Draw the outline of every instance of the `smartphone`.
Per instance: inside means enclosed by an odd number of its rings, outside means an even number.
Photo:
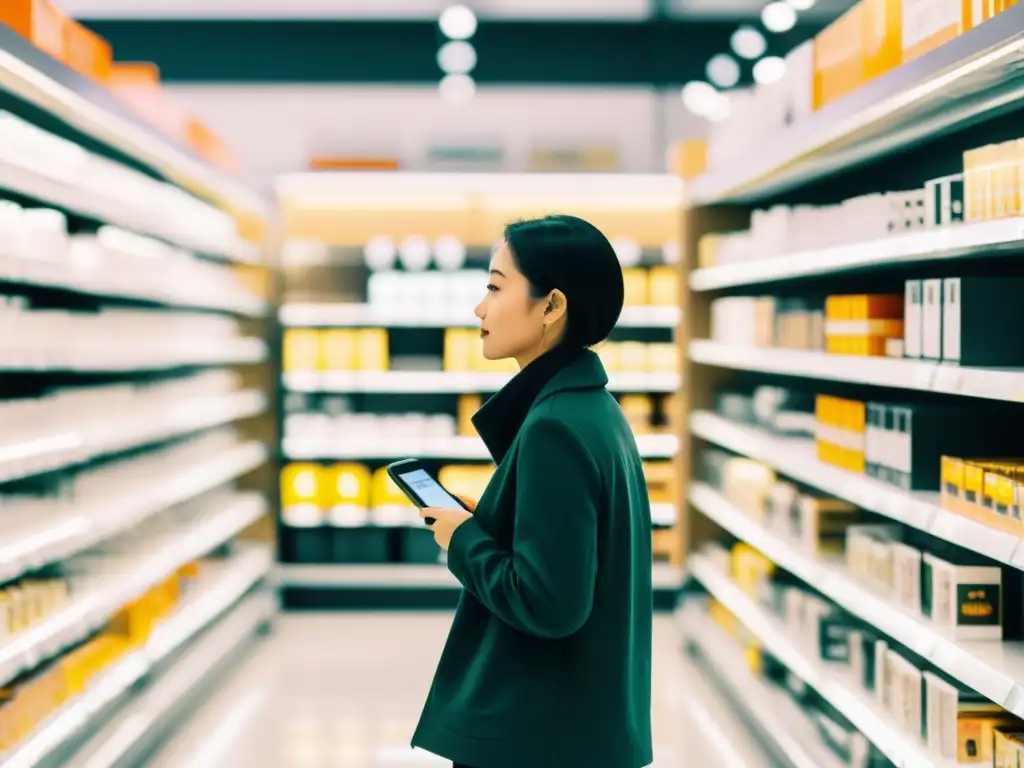
[[[387,465],[388,474],[405,495],[419,508],[433,507],[438,508],[468,509],[461,501],[447,490],[427,470],[421,460],[409,458]],[[428,526],[434,523],[434,518],[424,518]]]

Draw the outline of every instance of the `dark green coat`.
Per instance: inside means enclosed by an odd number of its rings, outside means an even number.
[[[606,390],[607,376],[597,356],[590,352],[559,372],[545,386],[478,504],[473,518],[455,530],[448,556],[448,567],[465,587],[412,744],[472,768],[639,768],[652,764],[651,719],[652,566],[650,506],[640,456],[631,430],[613,397]],[[481,435],[501,413],[476,421]]]

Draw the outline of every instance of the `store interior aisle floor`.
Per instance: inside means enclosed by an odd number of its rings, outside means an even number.
[[[447,764],[431,755],[410,750],[408,743],[451,619],[446,613],[314,613],[281,615],[274,630],[199,708],[195,715],[150,763],[147,768],[414,768]],[[688,674],[677,633],[668,616],[656,619],[654,689],[656,768],[703,768],[716,762],[699,748],[700,735],[684,708]]]

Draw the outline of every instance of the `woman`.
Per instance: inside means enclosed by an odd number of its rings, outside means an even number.
[[[651,520],[646,484],[634,437],[614,398],[606,391],[607,375],[591,347],[608,337],[622,310],[624,290],[621,268],[610,242],[591,224],[572,216],[555,216],[508,225],[504,244],[492,257],[487,297],[477,308],[485,358],[516,358],[522,371],[474,415],[474,423],[498,467],[481,500],[466,510],[424,509],[438,544],[448,551],[448,567],[465,587],[412,744],[471,768],[640,768],[652,762],[650,713],[652,605]]]

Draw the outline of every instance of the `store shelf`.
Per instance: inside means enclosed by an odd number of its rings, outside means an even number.
[[[868,385],[1012,402],[1024,401],[1024,369],[973,368],[913,359],[827,354],[822,352],[729,345],[705,340],[692,341],[689,348],[690,359],[696,363],[718,367]]]
[[[0,443],[0,482],[8,482],[72,466],[115,453],[142,447],[241,420],[262,413],[268,405],[267,395],[257,390],[245,390],[228,394],[197,398],[170,406],[166,403],[160,403],[161,410],[144,422],[127,421],[120,430],[107,429],[102,435],[92,434],[90,438],[73,424],[67,432],[15,442]],[[110,414],[113,421],[117,414]]]
[[[460,311],[447,306],[429,307],[343,303],[337,304],[293,303],[282,306],[279,313],[280,322],[287,327],[377,327],[395,328],[404,327],[423,328],[478,327],[480,322],[473,314],[472,308]],[[623,309],[617,327],[624,328],[674,328],[679,324],[680,308],[672,306],[628,306]]]
[[[59,522],[49,520],[30,533],[21,532],[18,536],[0,535],[0,584],[111,539],[164,510],[228,483],[266,462],[268,451],[262,443],[251,441],[239,445],[221,454],[212,461],[206,459],[162,477],[150,484],[141,492],[104,501],[81,504]]]
[[[699,655],[697,662],[726,694],[729,701],[756,733],[759,739],[782,765],[792,768],[844,768],[845,764],[822,744],[808,716],[788,694],[752,673],[736,638],[730,637],[708,617],[705,605],[691,600],[681,606],[676,615],[684,640],[697,648]]]
[[[158,342],[148,347],[134,347],[129,351],[114,344],[110,350],[71,348],[52,350],[45,355],[27,354],[22,350],[12,352],[0,351],[0,372],[73,372],[86,373],[155,371],[179,367],[217,365],[224,366],[261,363],[267,359],[268,352],[266,342],[257,338],[238,338],[225,343],[207,345],[197,344],[190,347],[183,344],[162,347]]]
[[[189,149],[163,136],[137,118],[109,92],[55,60],[7,27],[0,27],[0,85],[6,91],[53,115],[74,129],[157,171],[173,182],[218,201],[224,205],[262,217],[269,215],[269,202],[246,188],[227,174],[201,160]]]
[[[116,569],[84,578],[73,587],[73,597],[65,608],[0,644],[0,685],[6,684],[17,676],[83,639],[99,627],[122,606],[144,593],[183,565],[204,555],[227,541],[266,514],[266,501],[256,494],[236,495],[232,504],[207,516],[196,526],[186,526],[159,538],[157,545],[127,561],[118,560]]]
[[[388,564],[374,565],[306,565],[282,564],[277,567],[274,577],[275,582],[284,587],[399,588],[460,588],[459,583],[445,565]],[[653,567],[654,585],[656,589],[667,590],[680,589],[684,575],[680,568],[657,562]]]
[[[462,460],[490,460],[490,455],[479,437],[465,436],[425,437],[400,439],[379,434],[364,434],[357,438],[336,436],[321,438],[308,438],[286,437],[282,442],[284,455],[290,460],[349,460],[419,458],[457,461]],[[644,459],[667,459],[673,457],[678,449],[678,438],[674,435],[636,435],[637,446]]]
[[[256,295],[239,291],[215,296],[208,290],[194,286],[190,287],[178,283],[155,280],[149,286],[127,285],[122,276],[107,269],[84,268],[67,261],[47,261],[40,259],[26,259],[0,254],[0,281],[14,284],[65,290],[84,295],[151,302],[175,308],[212,310],[230,312],[245,316],[260,317],[267,313],[268,304]],[[4,173],[0,165],[0,176]]]
[[[181,719],[185,720],[194,714],[194,701],[209,691],[217,683],[219,673],[230,670],[231,664],[255,637],[259,630],[270,622],[276,611],[276,603],[269,593],[263,591],[244,598],[243,602],[203,635],[169,670],[162,674],[140,695],[130,699],[130,706],[122,707],[125,711],[96,735],[64,768],[125,768],[141,765],[152,749],[161,744],[162,737]]]
[[[1024,548],[1020,537],[995,529],[939,507],[939,494],[922,492],[909,493],[866,476],[837,468],[817,460],[813,440],[778,438],[760,430],[736,424],[711,412],[697,411],[690,416],[690,429],[694,436],[764,463],[782,474],[865,509],[887,517],[1005,564],[1024,570]]]
[[[82,694],[57,711],[13,750],[0,756],[0,768],[67,765],[63,752],[71,742],[85,735],[98,718],[119,700],[126,699],[136,685],[173,654],[186,645],[239,601],[250,589],[267,575],[271,566],[271,555],[265,548],[252,548],[233,558],[199,583],[173,614],[159,625],[143,647],[120,660],[107,670]],[[221,629],[210,637],[210,650],[221,645],[215,638],[240,637],[252,632],[272,615],[273,603],[265,596],[257,595],[230,616]],[[182,670],[194,669],[186,658]]]
[[[829,274],[934,261],[970,258],[1003,252],[1010,253],[1024,250],[1024,218],[1017,218],[939,228],[891,236],[886,238],[840,246],[797,252],[779,256],[693,270],[688,283],[693,291],[698,292]]]
[[[1024,681],[1024,643],[966,641],[956,641],[923,617],[861,585],[840,564],[823,561],[807,555],[791,542],[759,525],[710,486],[698,482],[690,490],[690,500],[696,508],[738,538],[746,542],[781,567],[797,576],[823,595],[963,683],[1016,714],[1024,714],[1024,686],[1016,681]]]
[[[781,622],[761,607],[739,588],[706,555],[694,554],[689,557],[689,572],[762,643],[764,647],[797,677],[814,689],[899,768],[954,768],[955,764],[931,753],[919,740],[890,725],[891,717],[865,693],[856,688],[856,683],[838,668],[819,661],[812,649],[802,647],[801,643],[793,638]]]
[[[1024,54],[1024,7],[1016,6],[932,51],[878,77],[842,99],[765,138],[761,146],[731,161],[727,167],[711,170],[688,187],[688,196],[693,205],[729,202],[757,202],[874,159],[881,158],[983,116],[994,115],[1013,106],[1024,88],[1016,65]]]
[[[283,378],[284,387],[291,392],[316,393],[384,393],[447,394],[496,392],[511,379],[511,375],[503,373],[453,372],[441,371],[368,371],[358,372],[284,373]],[[610,373],[609,389],[618,392],[667,393],[678,390],[681,377],[677,374]]]

